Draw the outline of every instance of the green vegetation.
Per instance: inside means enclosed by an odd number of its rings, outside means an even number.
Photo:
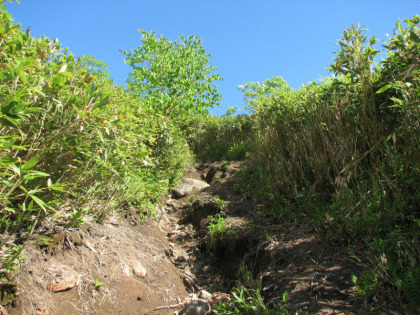
[[[241,160],[246,158],[249,151],[249,140],[252,135],[252,128],[251,117],[247,115],[239,115],[237,116],[225,116],[219,117],[209,116],[196,118],[192,123],[192,127],[189,133],[189,143],[194,153],[198,159],[205,162],[227,160]]]
[[[418,311],[420,298],[420,246],[420,202],[420,132],[419,117],[420,40],[419,15],[397,23],[395,35],[389,37],[383,46],[386,50],[386,58],[378,63],[374,61],[379,52],[376,48],[377,39],[366,36],[364,29],[354,26],[344,31],[343,37],[338,43],[339,49],[330,69],[334,76],[293,91],[281,77],[269,79],[261,84],[251,82],[239,87],[243,92],[251,116],[219,117],[197,122],[192,146],[203,159],[228,158],[229,148],[239,144],[244,146],[250,167],[243,175],[243,180],[249,193],[265,204],[259,211],[273,221],[306,218],[312,221],[321,238],[337,245],[346,247],[359,258],[369,262],[369,268],[354,275],[353,280],[360,295],[365,299],[367,308],[380,311],[383,306],[374,301],[379,296],[396,308],[409,306]],[[239,124],[232,128],[233,123]]]
[[[228,231],[226,219],[223,217],[224,213],[222,212],[223,213],[219,213],[214,216],[209,216],[209,222],[208,229],[210,233],[212,238],[222,238],[226,233]]]
[[[282,298],[282,302],[275,305],[267,306],[261,293],[262,284],[260,279],[255,286],[255,290],[249,287],[254,287],[254,282],[252,272],[242,262],[240,269],[240,280],[238,284],[234,289],[232,293],[232,300],[229,304],[222,303],[213,311],[217,314],[252,314],[271,315],[278,314],[285,315],[290,314],[285,305],[286,305],[288,298],[288,293],[284,291]],[[295,314],[304,314],[302,311]]]
[[[125,211],[128,207],[136,209],[143,219],[153,214],[158,198],[179,180],[185,168],[193,162],[186,139],[186,128],[189,115],[206,114],[206,109],[217,103],[219,97],[212,81],[219,78],[217,74],[209,75],[214,68],[208,65],[208,55],[195,37],[181,38],[181,43],[173,43],[161,37],[157,40],[152,33],[143,33],[142,46],[125,56],[134,69],[129,78],[128,90],[112,84],[106,64],[90,56],[75,57],[56,40],[34,37],[15,24],[2,1],[0,7],[0,81],[1,88],[0,105],[0,280],[2,285],[13,281],[13,270],[19,264],[24,246],[35,230],[41,227],[48,229],[58,225],[64,228],[79,228],[87,219],[100,220],[113,210]],[[163,83],[158,88],[150,86],[157,70]],[[177,76],[173,76],[173,66],[177,69]],[[137,63],[147,63],[148,67],[142,67]]]
[[[355,272],[352,280],[369,309],[380,312],[387,309],[376,297],[380,296],[395,308],[410,307],[414,312],[420,309],[420,214],[420,102],[420,16],[397,23],[396,33],[385,42],[386,58],[375,64],[377,39],[366,36],[364,30],[357,26],[347,29],[338,43],[339,51],[329,69],[335,76],[292,90],[280,76],[261,83],[248,83],[241,86],[250,115],[229,116],[209,117],[207,109],[218,103],[220,98],[213,81],[220,79],[209,64],[209,55],[196,37],[182,37],[177,43],[140,30],[142,46],[124,53],[127,62],[133,69],[128,80],[128,89],[113,85],[105,64],[91,56],[74,57],[55,40],[34,37],[15,24],[1,1],[0,16],[0,285],[12,283],[25,245],[37,228],[59,225],[65,228],[79,228],[87,219],[102,220],[110,211],[132,207],[144,218],[152,215],[159,197],[180,179],[183,169],[192,162],[192,150],[202,161],[247,159],[250,167],[243,176],[248,193],[265,204],[260,211],[273,221],[305,218],[311,221],[322,239],[347,248],[352,254],[369,263],[369,269]],[[215,311],[224,314],[278,314],[287,312],[283,305],[271,310],[265,306],[257,283],[238,286],[232,305],[222,305]],[[214,235],[226,234],[226,221],[222,213],[210,218],[209,231]],[[226,210],[226,201],[217,201],[221,210]]]
[[[133,68],[128,81],[128,87],[131,92],[141,97],[144,106],[153,108],[154,115],[160,115],[175,120],[179,123],[186,124],[196,115],[208,114],[208,109],[218,104],[221,97],[217,92],[217,87],[211,82],[221,79],[218,74],[212,74],[216,67],[209,65],[208,59],[211,55],[207,54],[199,39],[193,36],[186,38],[180,34],[180,42],[173,42],[161,36],[157,39],[154,31],[147,33],[140,29],[142,45],[138,48],[128,52],[122,51],[126,57],[125,61]]]
[[[269,307],[265,305],[263,297],[261,295],[261,283],[259,283],[256,289],[249,289],[243,286],[236,288],[232,294],[234,300],[229,305],[225,304],[220,304],[217,309],[213,310],[217,314],[248,314],[271,315],[287,315],[291,313],[287,311],[286,307],[280,304]],[[283,293],[283,300],[285,304],[287,301],[287,293]],[[303,314],[299,312],[298,315]]]

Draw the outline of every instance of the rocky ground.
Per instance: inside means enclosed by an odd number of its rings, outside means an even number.
[[[44,236],[35,235],[33,242],[25,251],[26,260],[22,263],[17,278],[17,300],[0,308],[1,314],[204,314],[221,303],[230,303],[230,290],[239,284],[254,286],[260,280],[262,287],[261,292],[267,304],[281,303],[284,291],[288,293],[286,308],[292,312],[301,310],[310,314],[352,314],[360,310],[355,289],[351,281],[351,272],[360,269],[359,263],[349,256],[345,250],[331,247],[318,239],[312,227],[304,222],[285,222],[275,225],[265,223],[258,214],[259,205],[243,193],[237,175],[244,166],[243,162],[219,163],[201,165],[189,172],[183,186],[169,196],[154,219],[142,223],[135,213],[115,214],[101,224],[90,222],[77,231],[57,230],[49,232],[49,245],[41,245]]]

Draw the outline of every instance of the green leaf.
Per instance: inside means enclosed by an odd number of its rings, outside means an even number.
[[[40,159],[40,155],[38,155],[33,157],[29,160],[29,161],[25,163],[22,167],[23,170],[27,170],[31,168],[37,164]]]
[[[25,180],[37,178],[43,177],[47,177],[51,175],[44,172],[38,171],[36,171],[30,170],[28,173],[23,176],[24,181]]]
[[[4,142],[3,145],[3,149],[7,149],[11,146],[19,139],[21,138],[15,137],[11,139],[8,142]],[[1,164],[2,160],[2,158],[0,161]],[[16,160],[14,159],[13,159],[14,161]]]
[[[20,76],[20,78],[23,84],[27,84],[27,77],[25,73],[26,72],[22,72]]]
[[[38,204],[39,207],[45,211],[48,207],[48,205],[46,203],[36,196],[31,194],[29,194],[29,198],[30,196],[36,204]]]
[[[105,140],[104,140],[102,132],[97,128],[96,127],[97,132],[102,143],[105,143]]]
[[[390,82],[389,84],[386,85],[381,88],[377,91],[376,90],[376,94],[379,94],[384,92],[393,86]]]
[[[21,174],[20,168],[13,164],[11,164],[10,167],[19,177]]]
[[[288,298],[288,294],[286,290],[283,295],[283,302],[286,303],[287,303]]]
[[[100,108],[101,108],[109,103],[109,96],[107,96],[99,102],[100,103],[95,106],[95,107]]]
[[[53,190],[67,193],[71,194],[72,193],[68,191],[64,185],[57,183],[55,183],[49,186],[48,187],[48,188]]]

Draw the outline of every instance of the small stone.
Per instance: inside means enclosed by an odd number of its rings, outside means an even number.
[[[124,263],[124,264],[121,265],[121,268],[123,275],[130,275],[131,273],[130,269],[128,265]]]
[[[201,300],[193,300],[182,309],[179,314],[182,315],[205,315],[209,313],[211,309],[209,304],[207,301]]]
[[[143,267],[141,263],[137,262],[138,263],[133,263],[132,267],[133,269],[133,273],[137,276],[142,278],[146,277],[147,273],[146,269]]]
[[[177,269],[181,269],[183,270],[187,267],[187,263],[185,262],[181,263],[175,263],[175,267],[179,268]]]
[[[73,270],[66,266],[61,266],[54,270],[54,272],[53,279],[51,283],[51,290],[54,292],[60,292],[69,290],[74,287],[79,279],[79,276]]]
[[[47,308],[43,307],[36,309],[34,314],[37,315],[49,315],[51,314],[49,310]],[[6,315],[9,313],[5,313]],[[1,311],[1,307],[0,309]],[[4,311],[3,312],[4,314]]]

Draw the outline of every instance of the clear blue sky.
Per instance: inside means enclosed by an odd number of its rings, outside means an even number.
[[[195,35],[202,39],[208,53],[212,54],[211,64],[218,67],[217,71],[225,80],[218,82],[219,90],[223,97],[220,107],[213,109],[214,115],[223,115],[229,106],[243,107],[243,97],[236,87],[250,81],[261,82],[268,78],[282,76],[292,88],[298,89],[301,85],[330,75],[325,69],[332,61],[337,48],[334,44],[340,39],[345,28],[358,23],[369,29],[369,35],[373,35],[382,40],[386,40],[386,33],[392,34],[397,20],[408,18],[420,13],[420,1],[415,0],[234,0],[23,0],[19,3],[7,4],[7,8],[23,28],[31,27],[31,35],[38,36],[57,37],[64,47],[68,47],[76,55],[90,55],[109,64],[114,83],[123,85],[131,68],[123,63],[123,56],[118,49],[128,50],[140,46],[140,36],[136,29],[154,30],[159,34],[176,41],[178,34]]]

